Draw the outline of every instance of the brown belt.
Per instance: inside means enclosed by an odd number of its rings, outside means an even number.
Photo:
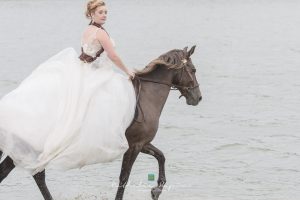
[[[81,48],[81,52],[82,52],[80,56],[79,55],[79,59],[86,63],[90,63],[96,60],[104,51],[103,47],[101,47],[101,49],[97,52],[95,57],[93,57],[84,53],[82,46]]]

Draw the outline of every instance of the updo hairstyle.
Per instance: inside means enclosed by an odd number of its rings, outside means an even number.
[[[94,13],[97,8],[97,7],[101,6],[105,6],[105,2],[101,0],[90,0],[89,2],[88,0],[87,7],[85,14],[88,19],[91,19],[92,17],[92,13]]]

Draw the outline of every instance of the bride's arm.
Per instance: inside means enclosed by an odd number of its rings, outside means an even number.
[[[134,72],[125,66],[120,57],[119,57],[114,49],[113,45],[108,35],[104,30],[100,29],[99,29],[96,36],[97,38],[100,42],[102,46],[106,52],[108,56],[114,63],[117,66],[122,70],[131,78],[135,77],[134,76]]]

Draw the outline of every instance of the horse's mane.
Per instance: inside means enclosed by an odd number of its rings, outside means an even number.
[[[182,62],[183,59],[185,59],[186,52],[183,50],[175,49],[163,54],[149,63],[145,68],[140,70],[136,70],[136,74],[139,75],[144,75],[149,73],[153,71],[159,66],[161,65],[166,67],[169,69],[178,69],[183,67]]]

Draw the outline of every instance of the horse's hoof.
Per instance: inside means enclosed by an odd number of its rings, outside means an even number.
[[[156,187],[154,187],[153,189],[152,187],[151,194],[153,200],[158,200],[159,196],[162,192],[162,190],[160,188]]]

